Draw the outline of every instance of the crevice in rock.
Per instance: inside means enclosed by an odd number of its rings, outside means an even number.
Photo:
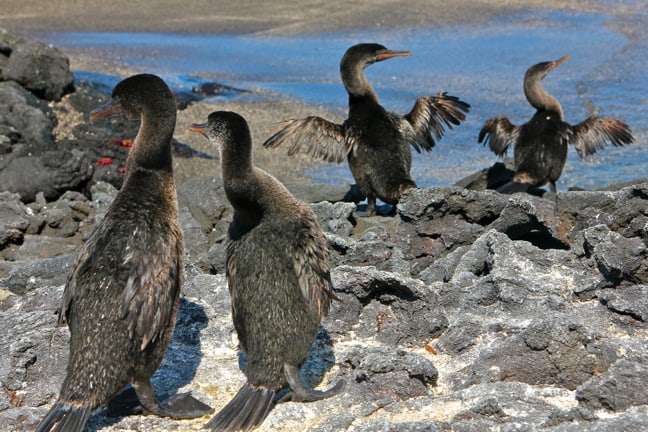
[[[568,250],[570,247],[561,241],[552,236],[550,232],[545,229],[531,229],[524,235],[518,238],[511,240],[523,240],[529,242],[538,248],[544,250],[553,249]]]

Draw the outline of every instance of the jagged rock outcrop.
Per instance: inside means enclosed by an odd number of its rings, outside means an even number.
[[[522,194],[506,196],[490,191],[471,191],[456,187],[408,190],[393,217],[356,218],[354,204],[322,202],[312,204],[331,246],[332,275],[337,297],[302,372],[307,383],[327,387],[341,378],[347,381],[346,393],[317,403],[283,403],[274,408],[261,429],[333,431],[519,429],[555,431],[599,430],[604,431],[648,429],[648,404],[641,386],[648,370],[647,304],[648,183],[605,192],[563,192],[545,198]],[[71,257],[114,196],[115,188],[100,182],[92,188],[92,199],[71,191],[54,202],[41,197],[27,206],[14,194],[0,194],[0,306],[0,349],[8,354],[0,359],[0,421],[11,430],[31,431],[57,395],[67,357],[67,329],[55,327],[56,315]],[[178,188],[182,227],[186,236],[186,280],[175,334],[153,386],[162,395],[190,389],[217,408],[224,406],[243,382],[242,363],[229,313],[229,297],[223,269],[224,237],[231,214],[219,180],[192,179]],[[90,427],[102,430],[195,430],[207,420],[177,421],[147,416],[107,417],[107,409],[99,409],[91,418]]]

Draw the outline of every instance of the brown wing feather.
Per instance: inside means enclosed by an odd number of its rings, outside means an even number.
[[[183,257],[181,235],[177,227],[166,231],[172,231],[170,236],[157,242],[148,249],[140,246],[150,243],[135,232],[126,240],[125,255],[114,272],[128,271],[128,277],[122,295],[120,318],[126,320],[130,337],[141,341],[140,348],[145,349],[147,345],[165,331],[172,317],[175,297],[182,284],[182,275],[181,271]],[[112,224],[103,224],[83,246],[76,258],[66,284],[61,311],[58,324],[67,324],[70,307],[77,294],[78,283],[87,284],[86,273],[95,272],[101,258],[101,254],[108,255],[113,252],[106,252],[105,247],[114,235]],[[114,280],[108,278],[109,283],[118,283]],[[157,253],[149,253],[153,249]]]
[[[302,148],[311,158],[339,163],[343,162],[352,149],[353,141],[345,139],[345,129],[343,125],[337,124],[317,116],[310,116],[302,119],[294,119],[283,122],[263,144],[264,147],[275,148],[288,141],[290,145],[288,154],[292,156]]]
[[[313,313],[317,316],[318,320],[327,315],[332,299],[339,300],[334,294],[330,275],[328,243],[312,215],[306,224],[300,228],[299,242],[295,246],[294,265],[300,288]]]
[[[514,125],[504,116],[500,116],[490,119],[486,122],[480,131],[478,138],[478,143],[488,144],[490,149],[498,156],[503,156],[507,151],[510,145],[514,144],[518,140],[520,128]]]
[[[444,125],[450,129],[459,124],[466,118],[464,114],[469,112],[470,105],[462,101],[457,97],[447,95],[447,93],[440,93],[436,95],[419,97],[416,101],[411,111],[403,117],[412,125],[414,134],[410,142],[413,147],[419,152],[422,150],[430,151],[435,145],[435,141],[441,138],[445,132]]]
[[[92,255],[94,248],[94,242],[92,236],[81,248],[73,262],[70,273],[68,273],[66,285],[64,291],[62,304],[58,320],[58,325],[61,326],[69,323],[69,315],[70,307],[77,292],[77,285],[80,275],[84,274],[89,271],[92,266]]]
[[[577,125],[572,127],[569,142],[574,145],[580,157],[594,153],[598,150],[602,149],[608,142],[615,146],[620,146],[634,142],[631,130],[627,124],[621,120],[605,117],[600,117],[592,116]]]
[[[150,253],[149,249],[133,248],[131,253],[127,253],[123,261],[124,266],[134,263],[123,293],[121,317],[128,321],[128,329],[131,337],[141,339],[141,350],[145,349],[148,344],[162,334],[172,318],[174,299],[182,284],[181,273],[183,255],[181,243],[172,241],[178,238],[178,233],[167,239],[158,241],[152,248],[157,253]],[[135,236],[132,236],[130,241],[142,241]]]
[[[236,282],[239,279],[236,277],[237,271],[237,262],[235,258],[234,248],[235,248],[234,242],[228,240],[227,244],[226,261],[226,275],[231,302],[232,309],[234,309],[237,303],[236,298],[237,289]]]

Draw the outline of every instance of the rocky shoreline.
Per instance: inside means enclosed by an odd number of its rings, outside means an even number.
[[[345,394],[311,404],[285,403],[275,407],[260,430],[368,431],[473,430],[619,431],[648,429],[648,397],[644,388],[648,378],[648,182],[644,180],[615,190],[506,195],[461,186],[408,190],[392,217],[357,218],[357,195],[349,185],[286,184],[293,193],[311,204],[331,246],[334,288],[341,301],[334,304],[302,373],[308,384],[328,387],[339,379],[348,381]],[[127,136],[138,126],[119,122],[89,126],[81,121],[61,132],[60,112],[73,118],[85,116],[105,95],[104,90],[62,79],[59,91],[29,88],[29,84],[4,75],[18,45],[31,43],[2,32],[0,40],[0,187],[0,250],[0,366],[0,424],[9,431],[32,431],[57,396],[67,360],[69,332],[54,325],[72,255],[106,211],[120,184],[120,169],[128,149],[124,142],[107,145],[117,131]],[[159,395],[189,390],[218,410],[232,397],[244,379],[229,310],[229,298],[223,270],[224,237],[231,215],[217,172],[179,182],[178,197],[186,247],[186,278],[176,330],[164,361],[153,382]],[[207,419],[180,421],[137,415],[113,418],[104,407],[92,416],[87,430],[199,430]],[[483,190],[487,171],[464,181],[462,185]],[[195,151],[178,143],[175,156],[188,153]],[[112,164],[96,164],[107,156]],[[507,173],[496,165],[490,172]]]

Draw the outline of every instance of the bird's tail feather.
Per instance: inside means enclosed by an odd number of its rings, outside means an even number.
[[[530,189],[528,184],[511,181],[498,188],[497,192],[504,194],[512,194],[518,192],[526,192]]]
[[[83,432],[86,423],[92,411],[92,406],[86,403],[68,402],[59,401],[55,403],[47,414],[43,419],[36,430],[36,432]]]
[[[257,388],[246,382],[230,402],[222,409],[207,423],[205,427],[214,431],[248,431],[253,429],[261,424],[271,409],[276,390]]]

